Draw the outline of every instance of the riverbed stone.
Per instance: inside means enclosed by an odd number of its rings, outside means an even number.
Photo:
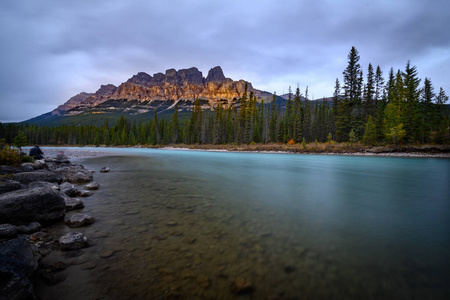
[[[71,232],[59,238],[59,244],[62,250],[77,250],[83,248],[88,247],[88,240],[86,236],[79,232]]]
[[[91,216],[86,214],[76,213],[71,216],[70,219],[65,222],[65,224],[72,228],[81,227],[83,227],[91,224],[94,223],[94,218]]]
[[[92,191],[86,190],[79,190],[78,192],[78,196],[82,197],[86,197],[90,196],[94,194]]]
[[[73,197],[77,195],[78,193],[78,191],[74,184],[73,184],[69,182],[65,182],[61,184],[60,184],[59,188],[61,192],[71,197]]]
[[[111,171],[112,170],[108,167],[104,167],[100,169],[101,174],[102,173],[106,173]]]
[[[22,189],[0,195],[0,224],[5,223],[16,225],[25,225],[31,222],[38,222],[46,224],[53,223],[63,218],[65,214],[65,205],[64,198],[61,193],[50,188],[42,187],[37,187],[35,188],[30,188]]]
[[[41,224],[38,222],[33,222],[29,224],[25,226],[26,225],[18,226],[18,229],[21,234],[22,233],[27,234],[31,234],[39,231],[40,229],[41,231]]]
[[[66,197],[65,199],[65,203],[66,211],[70,211],[72,210],[84,208],[84,204],[82,200],[78,198],[74,198]]]
[[[232,293],[237,294],[241,294],[252,293],[255,289],[253,285],[246,280],[242,278],[238,278],[231,283],[230,288]]]
[[[100,188],[100,184],[99,186],[98,182],[94,181],[86,185],[85,186],[84,188],[88,190],[98,190]]]
[[[9,299],[13,300],[26,299],[36,299],[32,285],[29,279],[37,268],[38,267],[38,263],[33,251],[32,247],[25,237],[20,237],[0,244],[0,295],[1,299]]]

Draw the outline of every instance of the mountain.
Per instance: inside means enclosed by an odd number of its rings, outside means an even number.
[[[257,99],[268,103],[272,101],[272,94],[255,89],[250,82],[243,80],[236,81],[225,77],[221,67],[217,66],[209,70],[208,75],[204,78],[201,71],[194,67],[181,70],[169,69],[162,73],[150,75],[144,72],[139,72],[118,86],[111,84],[103,85],[94,93],[83,92],[74,96],[51,112],[26,121],[25,123],[54,125],[62,123],[83,124],[89,123],[96,124],[102,119],[109,118],[114,118],[123,114],[139,119],[144,119],[152,117],[155,109],[161,114],[172,114],[177,104],[180,112],[188,112],[192,110],[195,99],[201,99],[203,110],[213,110],[220,102],[225,107],[239,106],[239,101],[243,95],[247,85],[248,93],[253,92]],[[285,101],[279,97],[279,101]]]

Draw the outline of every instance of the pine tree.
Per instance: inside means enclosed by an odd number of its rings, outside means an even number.
[[[363,143],[368,144],[366,145],[372,146],[376,144],[377,142],[377,134],[375,124],[373,121],[373,117],[371,116],[370,115],[366,124],[365,131],[363,138]]]
[[[421,80],[417,76],[417,70],[416,66],[411,67],[408,60],[405,71],[403,74],[405,89],[406,104],[404,118],[404,127],[406,134],[409,138],[409,142],[414,142],[419,138],[418,134],[420,125],[419,110],[419,102],[420,92],[419,85]]]

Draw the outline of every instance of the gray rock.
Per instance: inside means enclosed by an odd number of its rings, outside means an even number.
[[[86,236],[79,232],[71,232],[59,238],[59,243],[62,250],[77,250],[88,246],[88,240]]]
[[[80,165],[70,165],[68,166],[62,166],[54,170],[55,173],[62,175],[70,182],[73,183],[82,183],[89,182],[93,180],[93,173],[92,171],[85,168],[84,166]]]
[[[104,168],[100,169],[100,172],[103,173],[109,172],[112,170],[108,167],[102,167]]]
[[[85,186],[84,188],[88,190],[98,190],[100,188],[100,184],[99,186],[98,182],[94,181],[90,183]]]
[[[65,224],[72,228],[81,227],[89,225],[93,223],[94,223],[94,218],[91,216],[84,214],[78,213],[71,215],[70,219],[65,222]]]
[[[66,198],[65,196],[65,201],[66,211],[74,210],[76,209],[80,209],[84,207],[84,204],[82,200],[77,198],[71,198],[67,196]]]
[[[27,188],[3,194],[0,195],[0,223],[8,223],[16,225],[21,225],[28,224],[31,222],[38,222],[46,224],[55,222],[63,218],[65,214],[65,203],[64,198],[61,193],[50,188],[40,187],[35,188]]]
[[[35,170],[32,163],[23,163],[20,167],[20,168],[22,171],[23,172],[31,172]]]
[[[93,192],[92,191],[84,190],[79,190],[78,192],[78,196],[83,197],[87,197],[93,195]]]
[[[17,300],[22,299],[36,299],[32,285],[29,278],[38,267],[38,263],[30,244],[25,237],[20,237],[0,244],[0,295],[1,299]]]
[[[41,224],[38,222],[32,222],[26,226],[22,225],[23,226],[18,226],[18,229],[20,233],[29,234],[37,232],[41,230]]]
[[[34,169],[37,170],[47,168],[47,164],[46,166],[45,160],[35,160],[33,164]]]
[[[24,188],[26,188],[26,186],[22,184],[17,181],[11,180],[6,180],[4,181],[0,181],[0,194],[1,194],[17,190]]]
[[[0,174],[4,175],[6,174],[10,174],[19,173],[23,171],[19,168],[13,167],[14,166],[5,165],[1,165],[0,168]]]
[[[39,171],[27,172],[17,173],[13,175],[13,179],[20,182],[24,184],[28,184],[32,182],[40,181],[56,183],[60,184],[61,183],[66,179],[62,176],[53,172],[42,170],[43,171]]]
[[[65,182],[61,184],[59,188],[60,188],[60,191],[69,196],[72,197],[76,196],[78,193],[78,191],[74,184],[67,182]]]
[[[15,237],[18,233],[19,232],[18,227],[10,224],[0,224],[0,240],[1,238],[5,238],[7,239]]]
[[[50,182],[38,181],[36,182],[32,182],[28,184],[29,189],[30,188],[41,187],[45,187],[50,188],[54,190],[59,190],[59,185],[55,183]]]

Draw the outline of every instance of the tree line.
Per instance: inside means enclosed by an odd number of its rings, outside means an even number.
[[[145,122],[131,122],[122,115],[115,124],[110,124],[106,120],[103,126],[83,125],[65,125],[53,127],[24,124],[0,124],[0,138],[5,139],[6,143],[13,143],[15,137],[20,133],[25,134],[29,144],[52,145],[97,145],[118,146],[183,144],[240,144],[263,143],[301,143],[334,141],[343,142],[362,142],[368,145],[397,144],[401,143],[422,144],[429,143],[450,144],[450,128],[449,111],[444,104],[449,100],[442,87],[436,95],[430,78],[425,78],[421,87],[416,67],[407,63],[404,71],[391,69],[386,81],[379,66],[375,70],[371,64],[368,65],[366,79],[359,63],[359,53],[353,46],[348,55],[348,65],[343,74],[343,87],[337,78],[332,103],[325,101],[310,101],[307,88],[302,94],[298,86],[294,92],[289,89],[288,98],[285,105],[277,104],[275,93],[271,103],[258,102],[252,91],[248,92],[246,88],[238,106],[224,107],[219,103],[213,112],[202,110],[201,99],[194,100],[191,117],[181,122],[178,117],[178,106],[170,120],[159,119],[155,109],[153,118]]]

